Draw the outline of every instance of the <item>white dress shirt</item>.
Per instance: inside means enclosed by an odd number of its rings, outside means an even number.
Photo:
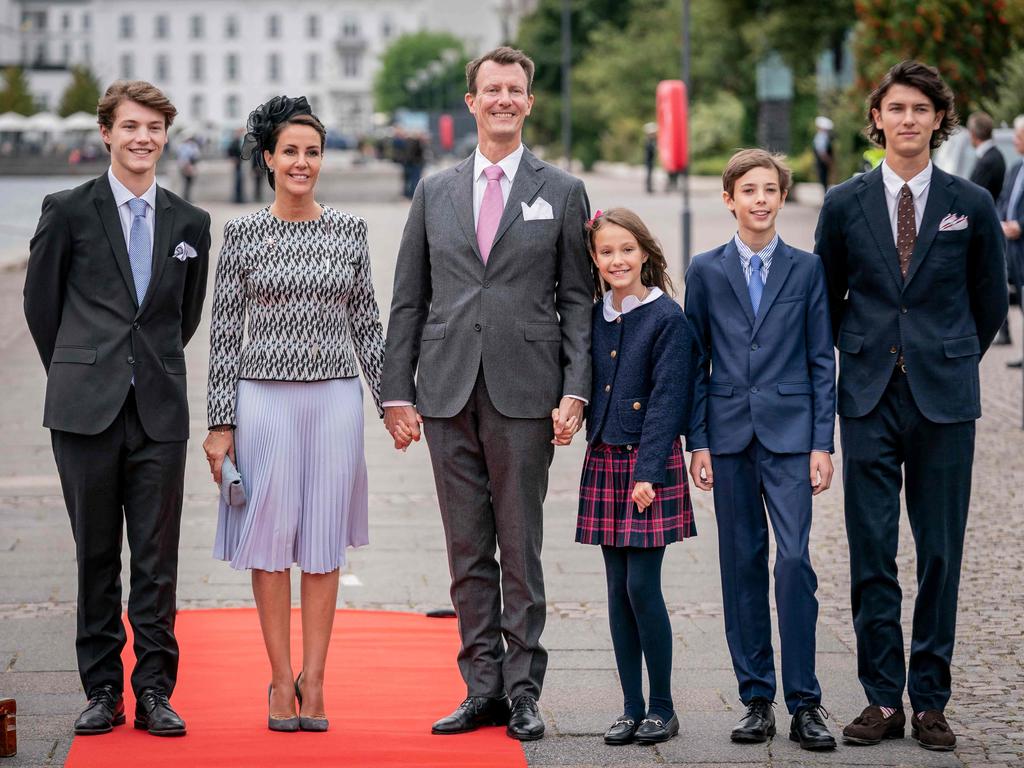
[[[486,158],[477,146],[474,156],[474,179],[473,202],[474,228],[478,225],[479,213],[488,182],[483,170],[493,165],[501,166],[504,174],[499,181],[502,193],[503,205],[507,202],[514,178],[522,158],[525,146],[521,144],[514,151],[501,160],[495,163]]]
[[[898,242],[898,203],[902,187],[906,183],[909,187],[913,197],[916,231],[919,233],[926,206],[933,166],[930,160],[925,168],[915,176],[906,182],[889,167],[887,162],[883,160],[881,167],[886,200],[894,244]]]
[[[131,226],[133,217],[128,202],[137,196],[121,183],[115,176],[111,166],[108,170],[108,178],[120,218],[126,250],[129,246]],[[149,237],[151,252],[154,246],[156,185],[155,179],[151,186],[141,197],[147,204],[146,213],[146,221],[149,232]]]

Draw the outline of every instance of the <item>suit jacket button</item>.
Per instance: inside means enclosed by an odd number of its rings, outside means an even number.
[[[906,306],[902,306],[900,307],[900,311],[902,314],[906,314],[908,311],[907,307]]]
[[[639,411],[642,407],[640,402],[634,402],[632,406],[633,410]]]
[[[484,281],[483,286],[483,288],[488,289],[490,286],[490,282],[488,281]]]
[[[759,349],[759,345],[756,343],[752,343],[750,349],[753,351],[755,351]]]
[[[889,351],[891,354],[895,354],[899,351],[898,350],[897,346],[893,345],[890,349]]]
[[[134,356],[129,356],[127,359],[128,364],[133,365],[134,365],[135,361],[135,360]]]
[[[617,357],[617,352],[616,350],[612,350],[610,353],[610,357],[613,359]]]
[[[619,316],[617,316],[615,320],[616,323],[621,323],[622,321],[621,315]]]
[[[480,324],[478,323],[476,324],[474,324],[474,330],[478,332],[481,331],[482,328]]]
[[[758,393],[759,389],[757,386],[751,386],[750,388],[750,392],[754,394]]]
[[[610,392],[611,388],[611,386],[610,384],[606,384],[604,388],[605,393],[606,392]]]
[[[134,330],[139,330],[141,326],[140,325],[138,322],[134,322],[132,326]]]

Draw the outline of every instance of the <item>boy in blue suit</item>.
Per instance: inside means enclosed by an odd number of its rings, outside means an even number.
[[[764,742],[776,733],[772,705],[776,690],[768,590],[768,536],[765,509],[775,532],[777,551],[774,573],[782,649],[782,676],[786,705],[792,716],[790,738],[806,749],[833,749],[836,743],[822,719],[820,688],[815,674],[816,578],[808,553],[813,496],[827,489],[831,483],[835,401],[835,366],[824,271],[818,257],[785,245],[775,231],[775,220],[789,189],[791,173],[778,157],[757,148],[737,151],[723,173],[723,199],[738,221],[738,233],[726,244],[696,257],[686,275],[685,311],[706,353],[696,387],[693,424],[687,441],[691,455],[690,474],[697,488],[714,491],[727,640],[746,713],[730,735],[734,742]]]

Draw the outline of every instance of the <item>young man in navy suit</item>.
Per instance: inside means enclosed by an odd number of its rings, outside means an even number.
[[[869,745],[904,736],[903,691],[906,683],[913,712],[912,735],[928,750],[953,750],[957,741],[942,713],[950,695],[950,661],[954,644],[958,586],[970,493],[976,419],[980,416],[979,360],[995,336],[1008,310],[1003,235],[990,194],[980,187],[933,167],[929,156],[956,124],[952,93],[934,68],[910,60],[892,67],[869,97],[868,134],[886,153],[881,167],[833,188],[825,198],[816,233],[816,248],[826,271],[835,342],[840,352],[838,399],[842,443],[846,525],[850,549],[852,608],[858,647],[858,675],[870,705],[843,731],[846,742]],[[901,485],[905,485],[907,511],[916,546],[918,590],[914,613],[908,680],[900,615],[902,597],[897,572]]]
[[[685,310],[706,353],[696,387],[693,423],[688,438],[691,477],[698,489],[714,491],[727,640],[746,713],[730,736],[736,742],[763,742],[774,735],[775,662],[771,641],[766,507],[776,538],[775,589],[782,649],[782,679],[786,705],[792,716],[790,738],[806,749],[832,749],[837,745],[822,719],[820,688],[815,674],[816,578],[808,553],[813,496],[827,489],[831,483],[835,400],[835,368],[824,274],[819,258],[782,243],[774,224],[789,189],[791,174],[779,158],[757,148],[736,152],[723,173],[723,199],[736,218],[739,232],[726,244],[696,257],[686,275]]]

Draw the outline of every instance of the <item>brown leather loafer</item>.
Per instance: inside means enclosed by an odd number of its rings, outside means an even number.
[[[892,739],[903,738],[905,734],[906,717],[901,707],[892,716],[885,718],[879,706],[870,705],[855,719],[843,729],[843,737],[844,743],[856,745],[876,745],[885,739]]]
[[[935,710],[928,710],[919,718],[915,714],[912,718],[912,736],[919,744],[923,748],[934,751],[952,751],[956,745],[956,738],[942,712]]]

